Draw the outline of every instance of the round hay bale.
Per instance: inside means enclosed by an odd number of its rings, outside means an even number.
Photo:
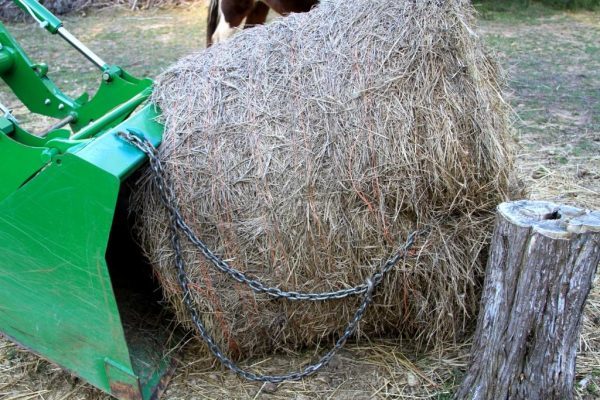
[[[471,27],[474,21],[469,1],[343,0],[325,1],[310,13],[294,15],[241,33],[225,43],[182,59],[159,77],[152,100],[162,109],[166,132],[159,151],[185,219],[208,245],[236,268],[271,285],[294,291],[330,291],[360,284],[394,252],[412,230],[425,229],[429,233],[418,240],[411,258],[388,275],[360,327],[359,336],[403,335],[422,344],[459,338],[476,314],[483,266],[495,206],[509,198],[513,164],[508,107],[501,97],[502,87],[498,68]],[[212,334],[231,356],[246,356],[332,341],[351,317],[361,298],[319,303],[288,302],[260,296],[213,269],[193,246],[185,242],[184,249],[195,302]],[[167,219],[152,181],[143,178],[134,202],[141,217],[140,240],[181,323],[191,326],[177,281]]]

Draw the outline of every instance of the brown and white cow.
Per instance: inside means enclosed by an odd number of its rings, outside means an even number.
[[[304,12],[308,11],[317,4],[320,0],[211,0],[209,8],[207,27],[207,46],[217,43],[226,39],[234,33],[235,29],[243,24],[243,28],[248,28],[265,22],[270,8],[282,15],[286,15],[295,12]]]

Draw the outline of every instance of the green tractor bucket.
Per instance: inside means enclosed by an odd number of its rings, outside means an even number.
[[[143,105],[151,92],[152,81],[136,79],[117,67],[105,63],[66,31],[59,20],[34,0],[14,0],[18,5],[31,14],[48,30],[61,36],[93,62],[100,69],[101,85],[94,97],[73,99],[61,92],[46,75],[48,67],[31,61],[4,27],[0,24],[0,77],[31,112],[55,118],[56,124],[35,135],[25,130],[3,105],[0,120],[0,332],[9,339],[51,361],[119,399],[156,399],[164,389],[175,364],[167,350],[173,347],[167,318],[157,318],[161,312],[151,306],[159,292],[152,281],[150,268],[143,259],[131,234],[132,220],[127,211],[128,181],[145,161],[145,155],[116,136],[118,132],[128,131],[143,135],[156,146],[161,143],[163,128],[157,121],[157,112],[152,105]]]

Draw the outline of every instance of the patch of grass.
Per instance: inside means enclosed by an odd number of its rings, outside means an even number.
[[[462,381],[466,372],[462,369],[455,368],[450,371],[449,377],[442,385],[439,392],[435,397],[436,400],[451,400],[454,398],[455,392]]]
[[[573,147],[572,154],[578,157],[589,153],[593,151],[594,150],[594,146],[593,142],[589,139],[585,138],[581,140]]]
[[[510,51],[511,47],[518,45],[519,43],[518,39],[513,37],[509,37],[499,34],[489,34],[486,39],[487,42],[492,48],[500,50],[506,50]]]
[[[590,43],[586,45],[585,50],[586,54],[597,57],[600,56],[600,46],[597,46],[599,45],[592,43]]]
[[[479,12],[483,19],[511,21],[534,21],[538,18],[556,15],[559,10],[595,10],[600,9],[600,0],[502,0],[473,0],[473,4]]]
[[[594,10],[600,8],[600,0],[541,0],[543,3],[556,8],[564,9],[577,10],[577,9]]]
[[[505,0],[501,1],[495,0],[473,0],[474,6],[484,20],[496,20],[509,22],[512,21],[520,21],[535,22],[537,18],[551,16],[557,14],[556,10],[543,4],[537,2],[533,2],[529,0]]]

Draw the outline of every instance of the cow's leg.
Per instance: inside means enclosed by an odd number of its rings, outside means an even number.
[[[219,12],[219,22],[212,39],[213,43],[217,43],[225,40],[235,33],[237,27],[239,27],[252,10],[255,4],[255,0],[221,0],[221,6]]]

